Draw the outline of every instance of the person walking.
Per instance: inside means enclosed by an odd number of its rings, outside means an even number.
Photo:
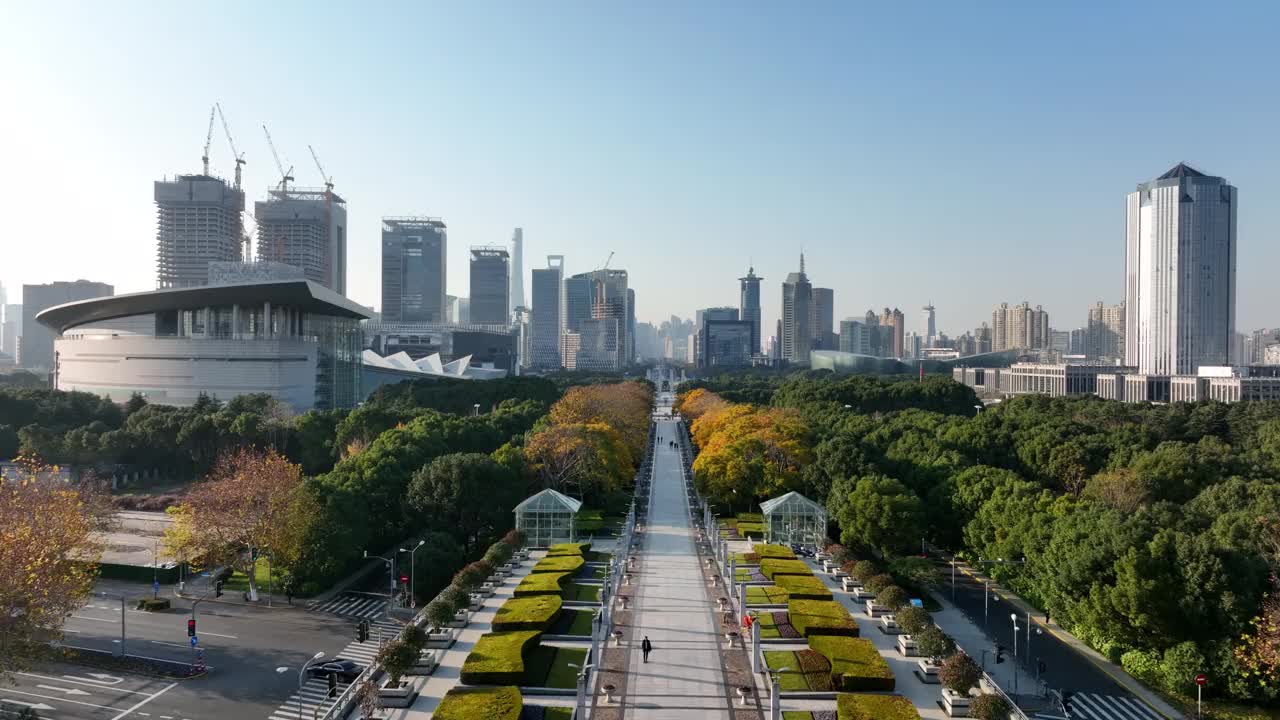
[[[642,642],[643,661],[647,664],[652,648],[652,644],[646,634]]]

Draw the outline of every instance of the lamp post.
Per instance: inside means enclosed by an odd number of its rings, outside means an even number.
[[[311,664],[323,657],[325,653],[322,651],[316,653],[303,664],[299,674],[298,693],[299,697],[298,702],[298,714],[299,720],[303,719],[303,705],[302,688],[306,671]]]
[[[568,663],[569,667],[579,668],[576,685],[576,708],[573,718],[586,718],[586,692],[587,680],[590,669],[594,667],[594,663],[585,663],[581,666],[573,663]]]
[[[1014,695],[1016,696],[1018,692],[1018,684],[1017,661],[1018,655],[1017,644],[1019,628],[1017,623],[1018,619],[1017,613],[1010,613],[1013,629],[1013,653],[1011,667],[1013,678]]]
[[[410,601],[410,608],[416,608],[416,593],[415,595],[416,585],[415,558],[417,550],[425,544],[425,540],[420,540],[418,544],[410,549],[401,548],[400,552],[405,553],[409,553],[411,558],[411,570],[409,595]]]
[[[780,693],[780,673],[788,671],[792,669],[788,666],[777,670],[770,670],[770,720],[781,720]]]
[[[394,600],[396,580],[395,573],[395,565],[394,558],[389,559],[379,556],[371,556],[382,561],[388,565],[390,576],[390,597]],[[371,557],[366,549],[363,552],[363,557],[367,559]]]

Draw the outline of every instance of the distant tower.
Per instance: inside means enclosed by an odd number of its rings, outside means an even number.
[[[749,267],[747,276],[740,278],[740,319],[753,323],[751,342],[754,353],[759,353],[761,349],[761,331],[760,284],[763,278],[755,275],[753,267]]]
[[[936,330],[936,323],[935,308],[931,302],[922,309],[922,321],[924,332],[924,340],[926,349],[934,346],[935,340],[937,335]]]
[[[471,251],[470,274],[470,320],[472,324],[497,325],[508,325],[510,321],[510,258],[507,249],[498,247],[472,246]]]
[[[442,219],[427,217],[383,217],[382,222],[382,255],[381,259],[382,281],[382,321],[390,323],[440,323],[449,321],[446,299],[446,275],[447,229]]]
[[[157,209],[157,287],[162,289],[201,286],[208,284],[209,262],[239,262],[242,258],[244,193],[220,178],[204,175],[180,175],[171,180],[155,181],[154,186],[154,199]]]
[[[562,368],[561,347],[561,336],[564,329],[564,307],[565,303],[563,267],[565,258],[560,255],[547,256],[547,268],[534,268],[531,273],[533,300],[531,328],[531,364],[533,368],[553,370]]]
[[[254,215],[258,231],[257,256],[259,261],[280,262],[302,269],[307,279],[322,285],[342,295],[346,293],[347,261],[347,213],[345,201],[328,187],[322,188],[285,187],[283,183],[268,190],[268,200],[255,202]]]
[[[804,364],[809,363],[812,346],[812,287],[804,271],[804,256],[801,252],[800,261],[800,272],[788,274],[782,286],[781,340],[781,358],[793,363]]]
[[[515,228],[512,235],[510,255],[510,312],[516,308],[526,306],[523,279],[523,233],[522,228]]]

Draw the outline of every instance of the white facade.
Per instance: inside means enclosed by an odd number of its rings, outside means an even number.
[[[1236,246],[1237,190],[1222,178],[1207,176],[1181,163],[1157,179],[1140,185],[1127,198],[1125,364],[1138,366],[1140,373],[1155,375],[1194,374],[1200,365],[1227,365],[1231,359],[1231,340],[1235,331]]]

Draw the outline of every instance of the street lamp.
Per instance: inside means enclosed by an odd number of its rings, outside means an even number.
[[[1010,614],[1013,628],[1013,650],[1011,667],[1011,671],[1013,675],[1013,682],[1014,694],[1016,697],[1018,690],[1018,679],[1017,666],[1018,652],[1017,648],[1018,634],[1021,628],[1018,625],[1018,616],[1016,612]]]
[[[780,693],[780,674],[793,669],[789,666],[774,670],[770,670],[770,720],[781,720]]]
[[[420,540],[418,544],[411,549],[400,548],[400,552],[405,553],[409,553],[411,557],[411,570],[409,596],[410,600],[410,608],[416,608],[416,597],[415,593],[416,587],[415,559],[416,551],[425,544],[425,540]]]
[[[324,657],[325,653],[322,651],[316,653],[304,663],[300,671],[299,676],[298,692],[299,696],[298,704],[299,712],[298,716],[300,720],[303,718],[303,705],[302,688],[306,671],[311,664]]]
[[[576,710],[574,714],[575,718],[586,717],[586,691],[587,679],[590,669],[594,667],[595,663],[586,663],[579,665],[572,663],[568,663],[569,667],[578,668],[577,682]]]

